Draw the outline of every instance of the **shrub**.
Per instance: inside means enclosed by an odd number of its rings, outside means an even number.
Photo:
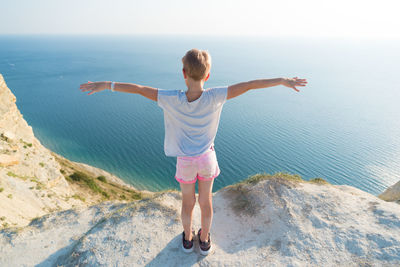
[[[284,179],[297,182],[302,181],[303,181],[300,175],[287,173],[283,172],[277,172],[273,174],[261,173],[260,173],[253,175],[250,176],[243,180],[238,183],[234,184],[235,187],[235,185],[252,184],[256,184],[261,181],[269,179],[275,179],[277,178]]]
[[[133,192],[135,193],[131,193],[133,194],[131,195],[133,199],[136,199],[137,200],[142,198],[142,196],[140,192]]]
[[[5,140],[3,141],[8,141],[8,139],[2,132],[0,135],[0,139]]]
[[[328,184],[330,183],[325,180],[325,179],[318,177],[316,178],[311,179],[308,181],[312,183],[323,184]]]
[[[107,181],[105,176],[99,176],[96,178],[102,182],[106,183]]]
[[[0,192],[2,192],[4,189],[5,188],[0,188]]]
[[[17,175],[10,171],[6,173],[8,174],[6,175],[13,177],[17,177]]]
[[[72,180],[77,181],[83,181],[92,191],[100,193],[103,191],[96,183],[93,178],[89,176],[85,173],[78,171],[75,172],[69,176]]]
[[[69,175],[70,178],[75,181],[82,181],[88,178],[89,178],[85,173],[79,172],[74,172],[73,174]]]
[[[85,198],[77,194],[74,194],[72,197],[72,198],[81,200],[81,201],[85,202]]]
[[[102,192],[101,188],[97,185],[93,179],[89,179],[91,180],[85,180],[85,182],[92,191],[100,193],[101,192]]]
[[[110,198],[109,194],[107,192],[103,191],[101,192],[104,197],[108,199]]]

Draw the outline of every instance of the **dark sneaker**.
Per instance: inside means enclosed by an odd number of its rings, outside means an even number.
[[[201,232],[201,227],[198,232],[198,237],[200,249],[200,254],[204,255],[204,256],[208,255],[211,251],[211,244],[210,233],[208,233],[208,239],[204,242],[202,242],[200,238]]]
[[[183,230],[182,237],[182,248],[184,252],[188,253],[192,252],[194,248],[194,244],[193,237],[195,236],[195,232],[193,230],[192,235],[192,239],[190,241],[185,239],[185,233]]]

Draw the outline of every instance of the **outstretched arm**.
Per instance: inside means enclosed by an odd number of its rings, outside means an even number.
[[[130,93],[139,94],[154,101],[158,101],[157,100],[158,89],[156,88],[129,83],[115,82],[114,90],[116,91]],[[90,82],[83,84],[79,85],[82,92],[83,92],[91,90],[92,91],[87,94],[89,95],[93,94],[93,93],[111,89],[111,83],[110,81],[98,82]]]
[[[232,85],[228,87],[227,100],[238,96],[252,89],[266,88],[279,85],[283,85],[291,88],[298,92],[300,91],[294,86],[305,86],[307,82],[306,79],[298,79],[298,76],[293,78],[283,78],[265,79],[261,79],[244,82]]]

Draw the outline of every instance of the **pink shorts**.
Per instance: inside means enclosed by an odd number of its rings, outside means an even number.
[[[189,183],[195,183],[197,179],[202,180],[211,180],[215,178],[220,174],[220,170],[218,164],[215,151],[213,145],[203,154],[198,156],[190,157],[177,157],[176,172],[175,179],[179,182],[188,184]]]

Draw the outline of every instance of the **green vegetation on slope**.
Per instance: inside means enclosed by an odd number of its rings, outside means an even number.
[[[260,173],[253,175],[250,176],[243,180],[238,183],[237,183],[232,186],[239,186],[243,184],[256,184],[261,181],[269,179],[284,179],[288,181],[299,182],[305,182],[319,184],[329,184],[327,181],[322,178],[315,178],[308,180],[310,181],[304,180],[302,179],[300,175],[281,172],[276,172],[278,173],[270,174],[264,173]]]
[[[72,198],[79,199],[85,202],[90,196],[94,194],[100,196],[100,201],[109,200],[119,200],[126,201],[139,200],[143,198],[145,194],[141,192],[119,184],[107,181],[106,177],[101,175],[101,176],[94,177],[94,175],[78,165],[52,152],[56,159],[60,164],[62,168],[60,171],[64,176],[69,183],[79,189],[82,193],[79,197],[76,195]]]
[[[68,182],[73,183],[77,183],[82,186],[89,188],[92,192],[97,194],[101,194],[103,198],[109,200],[113,199],[128,200],[138,200],[143,198],[141,192],[126,188],[116,184],[106,182],[106,180],[98,177],[96,179],[88,174],[82,171],[74,171],[70,176],[65,176]],[[96,180],[100,181],[102,182],[97,182]]]

